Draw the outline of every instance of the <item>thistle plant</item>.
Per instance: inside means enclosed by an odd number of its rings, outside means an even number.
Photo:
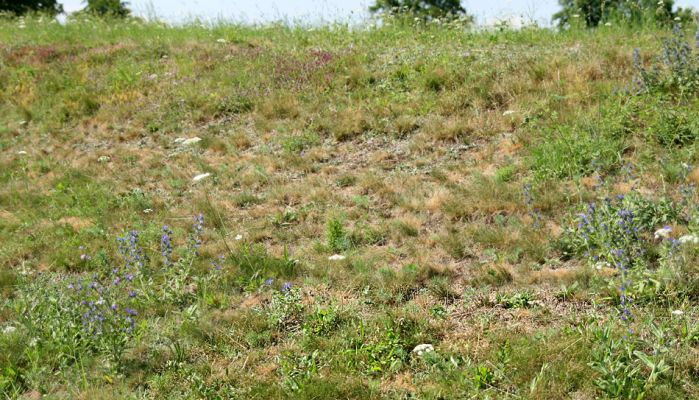
[[[686,98],[693,95],[699,91],[699,53],[684,38],[684,32],[675,24],[671,37],[663,41],[661,55],[655,60],[650,68],[644,68],[639,48],[634,50],[633,58],[634,66],[637,72],[634,82],[638,93],[657,92],[668,94],[682,98]]]

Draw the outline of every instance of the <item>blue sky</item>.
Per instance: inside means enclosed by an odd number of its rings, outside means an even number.
[[[261,22],[277,20],[301,20],[312,22],[340,20],[341,21],[358,20],[367,15],[367,9],[372,0],[130,0],[131,7],[136,14],[146,16],[154,13],[160,17],[173,22],[187,20],[195,17],[215,19],[220,18],[246,22]],[[462,2],[467,9],[478,18],[479,23],[489,23],[495,19],[513,16],[519,16],[545,24],[549,22],[552,14],[558,9],[558,0],[469,0]],[[70,12],[82,8],[83,4],[82,0],[63,0],[64,8]],[[681,6],[692,6],[699,9],[699,0],[677,0],[676,3]]]

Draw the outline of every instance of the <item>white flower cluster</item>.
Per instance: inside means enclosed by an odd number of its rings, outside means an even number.
[[[433,345],[429,344],[419,344],[413,349],[413,353],[415,353],[419,356],[422,356],[426,354],[434,351],[434,349]]]

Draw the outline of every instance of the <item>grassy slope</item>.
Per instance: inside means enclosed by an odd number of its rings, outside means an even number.
[[[593,334],[584,327],[617,318],[609,293],[615,278],[590,269],[582,259],[562,260],[552,244],[579,203],[596,197],[590,159],[600,160],[610,195],[627,191],[620,166],[633,163],[640,192],[674,193],[680,162],[694,162],[694,145],[670,150],[648,139],[643,123],[621,138],[611,132],[627,110],[625,102],[611,100],[613,89],[626,87],[633,77],[632,49],[639,46],[648,59],[659,49],[658,30],[630,31],[613,28],[558,34],[543,30],[471,34],[440,27],[414,29],[390,26],[373,30],[218,27],[171,28],[149,24],[82,22],[63,26],[28,20],[23,30],[14,22],[0,22],[0,275],[4,301],[10,306],[23,271],[66,272],[87,271],[78,246],[113,251],[113,237],[137,228],[156,254],[161,225],[167,223],[184,239],[193,214],[204,212],[209,228],[202,252],[204,260],[232,250],[233,259],[247,243],[260,243],[267,251],[252,268],[277,279],[272,289],[243,273],[238,261],[229,262],[213,295],[197,301],[199,317],[189,319],[177,304],[141,304],[147,333],[126,353],[124,370],[107,379],[99,357],[89,359],[81,372],[75,365],[35,367],[25,360],[13,360],[25,376],[12,389],[21,394],[35,390],[61,397],[122,397],[127,391],[157,398],[231,396],[234,391],[243,398],[308,397],[400,397],[410,392],[425,398],[593,398],[597,394],[590,362]],[[320,307],[339,314],[328,333],[315,335],[293,327],[274,327],[264,317],[272,294],[286,278],[302,291],[303,322]],[[675,369],[648,393],[651,398],[692,397],[699,392],[692,341],[674,347]],[[415,357],[387,355],[381,346],[409,352],[417,343],[434,343],[441,358],[427,362]],[[649,305],[638,311],[640,320],[667,320],[668,306]],[[286,251],[299,262],[296,270],[284,277],[273,264]],[[175,368],[167,337],[176,338],[186,353]],[[193,146],[178,145],[175,138],[197,136],[204,140]],[[561,301],[560,288],[577,282],[579,289]],[[5,306],[0,321],[9,324],[18,316]],[[533,183],[531,204],[521,195],[524,183]],[[213,176],[195,184],[192,177],[205,171]],[[646,116],[660,112],[643,100]],[[327,260],[336,251],[348,256],[342,261]],[[520,298],[533,299],[526,308],[515,305]],[[319,367],[308,374],[309,359]]]

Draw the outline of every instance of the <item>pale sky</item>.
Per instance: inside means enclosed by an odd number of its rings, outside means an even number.
[[[195,17],[206,19],[225,19],[240,22],[252,23],[285,20],[301,20],[312,23],[332,21],[357,21],[368,15],[367,10],[372,0],[129,0],[130,7],[137,15],[146,16],[154,14],[163,19],[173,22],[189,21]],[[479,23],[484,24],[492,23],[494,19],[518,16],[525,20],[533,20],[545,25],[549,23],[552,15],[559,9],[557,0],[468,0],[461,2],[469,12],[477,17]],[[83,0],[59,0],[68,12],[76,11],[84,6]],[[678,6],[690,6],[699,9],[699,0],[676,0]]]

